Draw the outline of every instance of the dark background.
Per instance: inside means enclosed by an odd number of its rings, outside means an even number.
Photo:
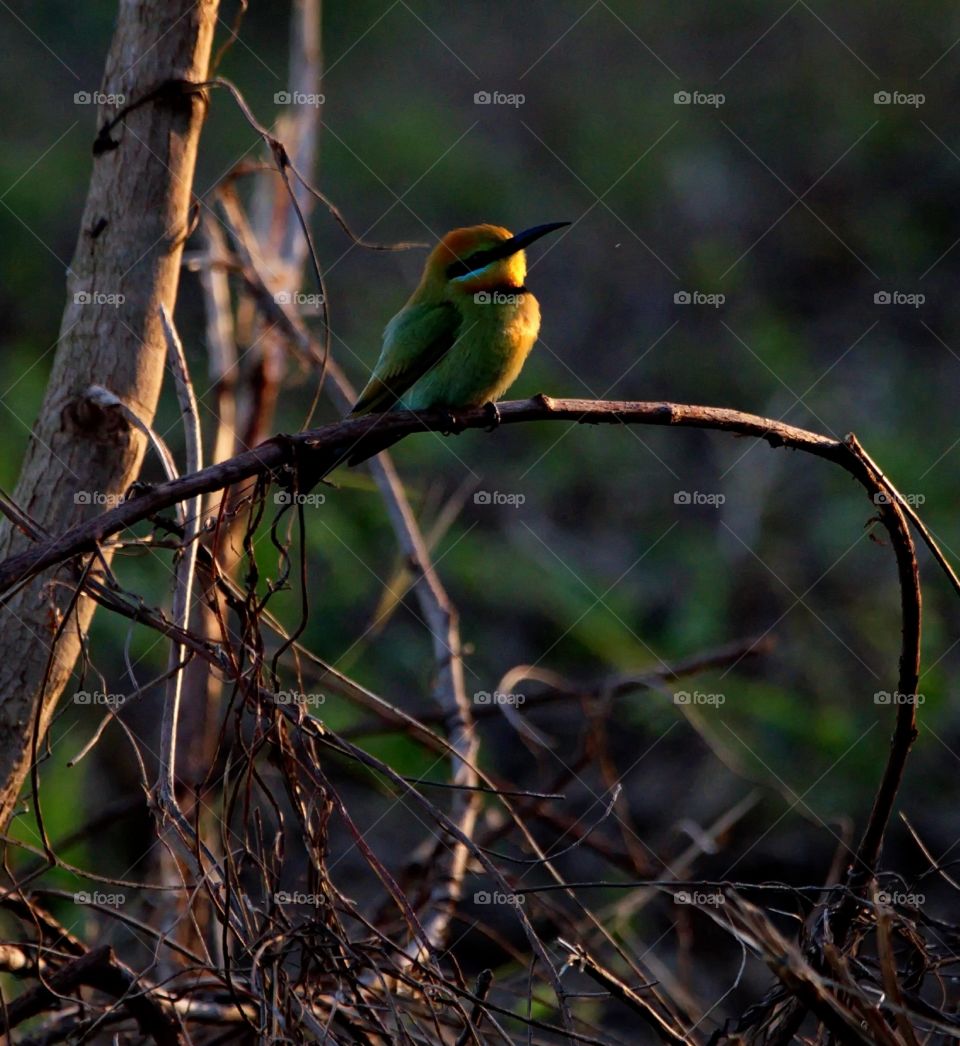
[[[367,239],[433,241],[451,227],[488,220],[515,229],[562,219],[573,226],[531,248],[528,285],[542,302],[542,338],[511,394],[669,400],[736,407],[837,436],[853,431],[919,510],[949,556],[960,541],[957,505],[960,244],[959,13],[954,4],[831,6],[822,4],[438,3],[327,3],[323,121],[316,181]],[[629,807],[597,831],[612,845],[645,854],[655,870],[687,844],[686,818],[704,827],[759,783],[764,798],[717,854],[696,867],[705,876],[822,882],[848,817],[861,829],[887,752],[893,714],[874,695],[895,689],[900,617],[893,557],[860,490],[844,472],[813,458],[714,433],[541,424],[404,441],[394,457],[426,524],[458,489],[467,503],[436,549],[437,567],[461,613],[470,691],[491,691],[510,667],[525,662],[581,682],[653,668],[729,641],[770,633],[777,646],[761,659],[691,680],[682,689],[723,695],[723,705],[683,709],[666,693],[638,693],[605,709],[609,746]],[[0,419],[2,487],[12,489],[54,354],[66,281],[90,169],[96,114],[73,96],[98,87],[116,5],[36,2],[0,6],[5,61],[0,83]],[[428,636],[410,597],[376,637],[366,632],[398,559],[380,500],[360,472],[307,511],[313,615],[305,640],[317,652],[408,709],[428,708],[432,666]],[[960,736],[952,677],[957,665],[957,609],[945,580],[922,552],[926,594],[920,735],[899,804],[939,859],[951,862],[960,833],[955,794]],[[321,210],[311,219],[329,290],[335,356],[359,386],[378,354],[380,332],[416,283],[424,253],[378,254],[355,247]],[[53,837],[89,816],[90,806],[129,787],[122,736],[74,771],[65,767],[100,715],[66,703],[44,782]],[[267,127],[280,115],[273,96],[286,88],[287,8],[254,3],[222,67]],[[532,711],[528,719],[555,741],[535,758],[500,719],[483,725],[485,764],[532,787],[546,785],[581,755],[584,710],[575,705]],[[203,198],[240,159],[262,159],[260,142],[224,93],[218,93],[204,131],[195,191]],[[197,278],[184,274],[178,318],[200,395],[210,403]],[[100,614],[91,645],[112,690],[131,689],[121,665],[127,626]],[[368,797],[371,840],[397,860],[420,838],[421,825],[390,821]],[[587,759],[568,790],[568,812],[593,821],[606,803],[605,784]],[[123,565],[124,578],[153,604],[168,601],[165,564],[144,558]],[[277,429],[300,427],[316,382],[292,368]],[[909,874],[923,865],[901,822],[892,823],[885,865]],[[651,944],[676,921],[674,906],[659,900],[630,929]],[[426,773],[433,763],[401,740],[370,741],[406,773]],[[138,631],[131,640],[143,679],[163,670],[167,647]],[[156,425],[183,459],[173,389],[168,384]],[[137,839],[106,833],[118,873],[141,861]],[[338,728],[355,722],[355,710],[331,698],[321,715]],[[521,506],[475,504],[475,490],[523,496]],[[675,504],[681,491],[724,496],[722,506]],[[523,95],[519,106],[474,103],[480,91]],[[677,91],[723,96],[722,104],[677,104]],[[722,305],[676,303],[679,292],[724,296]],[[877,302],[882,293],[923,296],[913,305]],[[878,91],[923,97],[878,105]],[[282,596],[276,608],[296,621],[296,600]],[[670,962],[675,938],[667,932],[657,949]],[[95,857],[78,847],[69,856],[81,865]],[[693,921],[703,948],[713,932]],[[594,896],[598,912],[621,898]]]

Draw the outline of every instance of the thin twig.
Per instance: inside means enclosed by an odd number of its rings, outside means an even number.
[[[682,1046],[690,1041],[681,1029],[672,1027],[665,1017],[649,1002],[633,989],[591,956],[582,945],[570,943],[559,937],[557,944],[568,953],[568,964],[577,968],[603,987],[615,998],[627,1006],[644,1019],[662,1041]]]
[[[162,811],[178,811],[176,795],[176,759],[177,727],[183,680],[182,665],[186,656],[186,648],[175,642],[170,651],[169,668],[174,672],[168,683],[163,715],[160,754],[160,771],[157,786],[157,797]],[[184,426],[187,468],[187,474],[195,474],[202,467],[202,449],[198,409],[182,345],[165,306],[161,306],[161,320],[168,353],[168,359],[174,378]],[[202,498],[199,492],[187,499],[184,514],[184,547],[176,567],[172,615],[175,623],[185,630],[189,627],[191,600],[197,552],[196,547],[202,509]]]

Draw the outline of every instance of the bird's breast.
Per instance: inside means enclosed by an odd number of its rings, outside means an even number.
[[[539,305],[534,295],[522,287],[507,286],[477,293],[464,310],[462,327],[462,352],[458,353],[461,367],[474,376],[475,390],[473,402],[483,402],[499,398],[517,377],[538,336],[540,321]]]
[[[435,406],[455,407],[481,404],[499,399],[515,380],[536,340],[540,324],[540,312],[537,298],[523,287],[508,285],[465,295],[456,302],[461,318],[457,340],[442,360],[403,397],[404,405],[412,409],[425,409]]]
[[[540,323],[540,312],[537,298],[525,288],[508,285],[475,293],[465,304],[462,310],[463,320],[461,330],[464,338],[471,329],[476,334],[478,343],[487,345],[496,354],[511,356],[520,352],[522,361],[530,350],[538,334]]]

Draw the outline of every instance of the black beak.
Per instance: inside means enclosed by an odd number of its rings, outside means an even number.
[[[542,224],[528,229],[493,247],[476,252],[468,258],[459,260],[450,265],[447,270],[447,278],[452,279],[464,276],[491,263],[508,257],[524,249],[537,240],[551,232],[572,224],[565,221]]]
[[[488,252],[496,258],[505,258],[525,248],[537,240],[551,232],[570,225],[572,223],[564,221],[542,224],[528,229],[512,237]]]

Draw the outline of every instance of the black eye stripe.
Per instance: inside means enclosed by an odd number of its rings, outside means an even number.
[[[451,279],[465,275],[473,270],[481,268],[490,262],[498,260],[500,256],[496,249],[489,248],[475,252],[464,259],[459,259],[448,266],[446,272],[447,278]]]

